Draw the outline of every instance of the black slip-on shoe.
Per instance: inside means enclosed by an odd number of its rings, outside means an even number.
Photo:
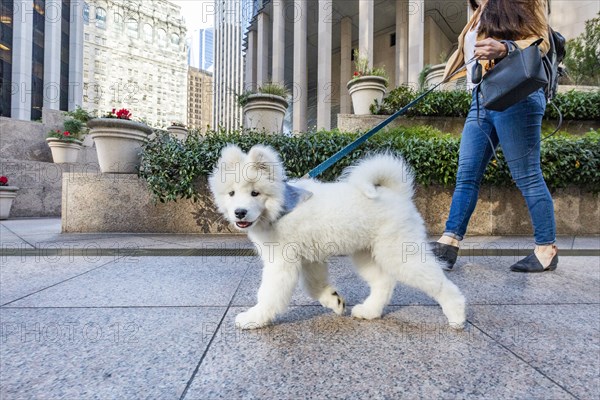
[[[457,259],[459,250],[459,247],[451,245],[441,243],[437,242],[429,242],[432,247],[432,251],[442,268],[449,271],[453,269]]]
[[[514,264],[510,268],[511,271],[517,272],[534,273],[539,272],[552,271],[556,270],[558,262],[558,252],[552,259],[550,264],[546,269],[542,265],[535,254],[534,252],[528,256]]]

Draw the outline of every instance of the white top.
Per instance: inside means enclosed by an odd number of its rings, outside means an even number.
[[[472,29],[467,32],[464,39],[464,60],[465,64],[474,57],[475,53],[475,45],[477,41],[478,32],[480,24],[479,22],[475,28],[476,29]],[[466,67],[467,90],[472,90],[475,86],[472,82],[472,67],[475,63],[472,63]]]

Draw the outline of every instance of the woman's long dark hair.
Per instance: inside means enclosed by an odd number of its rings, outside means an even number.
[[[547,20],[539,18],[544,15],[545,11],[540,13],[540,8],[543,8],[545,3],[541,0],[488,0],[484,7],[481,15],[479,33],[489,37],[508,40],[517,40],[532,36],[539,35],[547,30]]]

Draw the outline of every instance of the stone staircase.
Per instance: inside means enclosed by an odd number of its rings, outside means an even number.
[[[44,110],[42,121],[22,121],[9,118],[0,117],[0,174],[8,177],[10,184],[20,188],[12,206],[10,217],[55,217],[61,215],[62,181],[63,174],[69,172],[97,173],[99,168],[95,149],[91,138],[85,137],[84,146],[80,151],[76,164],[53,164],[50,149],[46,143],[45,139],[48,132],[54,129],[61,129],[64,118],[62,112]]]

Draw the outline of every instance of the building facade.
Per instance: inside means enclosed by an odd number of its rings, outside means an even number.
[[[83,88],[82,74],[83,66],[83,20],[82,3],[75,0],[13,0],[0,2],[0,116],[23,120],[40,120],[42,115],[42,108],[66,111],[71,110],[82,104]]]
[[[213,126],[213,77],[212,73],[190,66],[188,72],[188,109],[187,126],[191,129],[197,129],[203,132]]]
[[[346,85],[353,73],[353,49],[367,56],[370,67],[384,67],[389,76],[389,90],[401,85],[418,86],[419,76],[426,65],[437,66],[434,70],[439,73],[448,57],[457,47],[457,39],[472,13],[467,1],[458,0],[263,0],[254,12],[245,35],[245,85],[253,88],[265,82],[274,82],[284,85],[293,91],[291,106],[291,120],[286,123],[295,132],[305,132],[310,129],[330,129],[336,125],[337,114],[349,114],[353,110]],[[584,28],[583,21],[594,17],[600,9],[600,1],[550,0],[550,24],[568,39],[578,35]]]
[[[214,71],[214,28],[208,28],[206,29],[200,29],[193,32],[189,37],[188,52],[188,65],[194,68],[210,72]]]
[[[181,8],[165,0],[142,1],[118,0],[93,0],[88,3],[84,12],[84,108],[104,113],[114,108],[128,107],[135,118],[139,118],[154,126],[166,127],[172,122],[186,122],[187,84],[187,51],[185,43],[186,29],[181,14]]]
[[[215,128],[221,127],[228,130],[240,129],[242,125],[242,108],[238,105],[237,96],[244,92],[244,62],[242,45],[243,35],[251,19],[256,13],[260,6],[262,0],[232,0],[230,1],[216,1],[214,29],[215,29],[214,70],[214,111],[213,124]]]

